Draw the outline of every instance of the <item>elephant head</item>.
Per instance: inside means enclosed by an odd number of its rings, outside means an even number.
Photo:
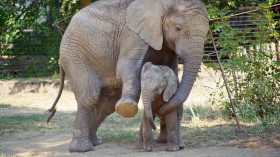
[[[206,8],[204,4],[198,0],[134,0],[127,9],[126,21],[128,28],[135,32],[149,45],[156,50],[161,50],[163,44],[175,52],[178,56],[182,58],[184,63],[184,67],[182,79],[176,93],[166,105],[161,108],[160,113],[164,114],[182,104],[187,98],[191,90],[202,61],[204,44],[209,28],[209,23]]]
[[[153,129],[155,130],[156,129],[153,118],[153,112],[158,112],[160,105],[162,105],[162,98],[164,102],[168,102],[169,100],[176,92],[178,84],[178,78],[174,72],[173,70],[166,66],[154,65],[150,62],[148,62],[143,65],[141,73],[141,88],[144,111],[145,115]],[[160,100],[159,102],[155,102],[153,101],[158,101],[156,100]]]

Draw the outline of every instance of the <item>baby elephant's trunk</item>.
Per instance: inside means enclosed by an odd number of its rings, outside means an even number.
[[[144,109],[144,117],[146,117],[149,123],[153,129],[154,130],[156,130],[156,127],[154,121],[154,115],[152,111],[152,102],[149,95],[142,94],[144,95],[142,97]]]
[[[148,105],[146,105],[144,106],[145,110],[145,113],[148,120],[154,131],[155,129],[156,131],[156,127],[154,121],[154,116],[158,115],[160,118],[159,112],[159,108],[165,103],[163,99],[163,95],[161,93],[161,95],[155,98],[153,102],[152,100],[152,103]]]

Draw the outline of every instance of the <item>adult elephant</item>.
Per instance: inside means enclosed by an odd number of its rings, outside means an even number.
[[[72,152],[81,152],[93,150],[95,145],[101,144],[101,140],[96,135],[96,131],[105,118],[116,110],[121,115],[125,117],[133,117],[138,111],[137,105],[140,95],[140,75],[141,67],[144,62],[150,61],[156,64],[163,64],[168,66],[177,72],[177,57],[180,56],[184,62],[184,70],[182,80],[176,93],[170,101],[161,107],[160,113],[164,114],[180,106],[187,98],[191,90],[201,63],[205,38],[207,34],[209,25],[205,5],[201,2],[197,0],[101,0],[92,4],[78,12],[72,19],[62,39],[60,50],[61,80],[63,82],[65,72],[68,77],[69,81],[78,103],[76,119],[74,127],[73,136],[69,150]],[[62,82],[60,92],[51,110],[52,112],[56,103],[60,96],[63,86]]]

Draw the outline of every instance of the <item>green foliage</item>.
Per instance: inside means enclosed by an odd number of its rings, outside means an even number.
[[[1,27],[0,42],[1,56],[8,57],[4,62],[0,62],[0,70],[5,69],[1,72],[0,77],[8,78],[15,77],[36,77],[51,76],[58,71],[58,58],[61,36],[57,30],[53,25],[57,20],[65,19],[60,22],[60,26],[64,29],[66,28],[71,19],[71,15],[78,11],[79,7],[80,7],[76,0],[44,0],[28,1],[22,0],[4,0],[0,2],[0,23]]]
[[[260,3],[258,6],[259,11],[249,15],[250,20],[254,22],[255,27],[235,28],[230,26],[229,21],[230,15],[226,8],[219,9],[216,5],[208,5],[209,13],[210,18],[219,19],[219,21],[215,21],[211,24],[211,28],[214,33],[218,33],[219,35],[215,42],[220,49],[219,53],[220,57],[227,56],[231,58],[224,63],[225,72],[228,78],[230,90],[234,96],[237,91],[239,96],[234,98],[239,100],[239,105],[237,109],[240,118],[244,120],[257,120],[264,124],[266,124],[277,119],[279,120],[280,108],[280,62],[277,58],[276,52],[270,49],[269,44],[273,43],[277,43],[277,39],[279,38],[279,33],[276,28],[279,27],[279,21],[274,20],[275,15],[269,8],[273,3],[275,1],[270,1],[265,3]],[[223,114],[231,116],[232,111],[230,110],[229,99],[222,99],[221,106],[224,110]],[[234,83],[233,74],[237,76],[236,81]],[[218,94],[213,93],[212,96],[217,96]]]

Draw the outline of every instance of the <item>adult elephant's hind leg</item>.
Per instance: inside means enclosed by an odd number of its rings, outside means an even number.
[[[72,152],[83,152],[95,150],[89,139],[89,110],[82,105],[79,105],[79,102],[78,104],[78,111],[77,111],[75,123],[73,132],[73,136],[72,140],[70,144],[69,151]]]
[[[76,118],[73,133],[73,138],[70,144],[69,151],[72,152],[83,152],[90,151],[94,150],[94,146],[92,144],[90,140],[90,133],[89,135],[90,127],[90,116],[92,111],[96,110],[96,106],[100,95],[101,83],[94,71],[83,64],[75,64],[75,68],[80,69],[77,71],[70,71],[71,67],[67,67],[66,70],[69,70],[68,75],[70,79],[71,86],[75,95],[78,104]],[[75,75],[77,77],[71,77]]]

